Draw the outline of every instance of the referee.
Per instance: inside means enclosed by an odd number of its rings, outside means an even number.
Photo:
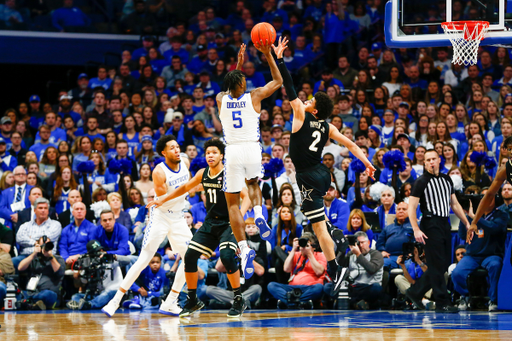
[[[458,309],[451,304],[444,276],[450,264],[451,256],[451,226],[449,220],[450,208],[469,229],[469,223],[455,195],[452,180],[448,175],[439,172],[440,160],[438,153],[433,149],[425,152],[425,172],[414,183],[409,200],[409,215],[415,238],[417,242],[425,244],[425,251],[428,269],[412,287],[406,291],[406,296],[420,309],[425,309],[422,300],[426,292],[432,288],[436,305],[436,312],[456,313]],[[423,216],[420,227],[418,227],[416,211],[419,203]]]

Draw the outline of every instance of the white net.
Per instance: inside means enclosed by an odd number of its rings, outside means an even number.
[[[448,36],[453,46],[453,56],[452,63],[456,64],[473,65],[477,63],[478,52],[478,48],[482,39],[484,38],[489,26],[489,22],[475,21],[467,21],[463,22],[446,22],[441,24],[445,32]]]

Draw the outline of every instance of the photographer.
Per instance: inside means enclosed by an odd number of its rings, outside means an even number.
[[[414,233],[408,215],[408,203],[402,202],[397,205],[396,212],[396,217],[393,224],[388,225],[383,229],[378,238],[376,247],[381,253],[384,258],[384,268],[388,271],[399,267],[399,263],[397,261],[398,257],[402,254],[402,245],[405,243],[414,241]]]
[[[507,235],[507,224],[509,220],[509,209],[508,204],[512,203],[512,184],[506,183],[502,189],[502,197],[505,202],[502,206],[495,208],[495,202],[494,198],[484,211],[482,218],[477,222],[476,227],[472,224],[469,230],[461,223],[459,226],[459,237],[467,242],[465,255],[456,266],[451,275],[455,290],[462,296],[459,305],[459,309],[464,310],[468,309],[469,303],[467,277],[475,270],[480,267],[485,268],[488,272],[489,294],[489,311],[493,311],[497,310],[497,293],[498,283],[503,263],[503,259],[505,252],[505,243]],[[470,222],[475,218],[471,201],[467,199],[461,199],[461,203],[467,212],[469,217]]]
[[[27,292],[23,293],[26,299],[22,303],[22,308],[31,309],[37,308],[44,310],[48,307],[53,308],[57,306],[59,289],[65,272],[65,263],[63,258],[58,255],[53,255],[53,243],[50,237],[43,236],[36,241],[32,249],[32,253],[20,262],[18,268],[19,272],[26,271],[30,279],[27,288]],[[36,212],[38,206],[36,204]]]
[[[76,261],[77,265],[74,265],[73,269],[79,268],[80,270],[74,272],[75,286],[80,288],[80,293],[74,294],[71,299],[66,305],[69,309],[78,310],[99,309],[108,303],[109,300],[113,298],[123,278],[122,272],[117,261],[114,261],[116,255],[110,256],[105,252],[102,246],[97,240],[92,240],[87,243],[87,254],[83,256]]]
[[[403,272],[403,275],[399,275],[395,277],[395,283],[400,292],[405,295],[406,290],[416,283],[416,280],[418,280],[428,268],[425,262],[425,254],[422,247],[421,249],[422,251],[421,256],[417,247],[415,244],[413,255],[410,254],[405,256],[403,255],[398,256],[397,262]],[[432,294],[432,289],[430,289],[425,295],[426,298],[430,299]],[[411,259],[406,259],[412,257]]]
[[[374,309],[378,308],[378,301],[382,294],[382,285],[384,259],[379,251],[370,249],[370,242],[366,233],[361,230],[354,235],[357,239],[354,246],[349,244],[350,252],[344,258],[341,265],[349,268],[349,281],[353,284],[349,285],[350,303],[355,309],[361,310]]]
[[[13,263],[16,268],[19,265],[21,261],[31,254],[33,254],[36,243],[42,236],[46,236],[57,245],[60,237],[62,228],[59,222],[49,218],[49,208],[50,204],[48,200],[42,197],[35,200],[34,205],[34,209],[35,219],[32,220],[21,225],[16,235],[16,242],[20,247],[19,256],[13,258]]]
[[[6,281],[4,277],[9,274],[14,274],[15,269],[14,268],[10,254],[9,255],[10,244],[4,244],[2,237],[2,229],[8,229],[1,225],[0,226],[0,304],[3,304],[7,291]],[[9,247],[3,247],[4,245]]]
[[[80,202],[75,202],[72,207],[72,214],[74,221],[63,229],[59,243],[59,250],[60,254],[65,260],[67,265],[71,265],[80,255],[87,252],[86,244],[94,237],[96,226],[91,222],[85,219],[86,215],[86,207],[84,203]]]
[[[295,238],[293,242],[293,247],[288,256],[285,262],[284,267],[285,272],[290,273],[289,284],[283,284],[275,282],[269,283],[267,288],[270,294],[278,300],[278,308],[284,309],[293,304],[298,304],[301,308],[308,309],[313,309],[313,301],[320,299],[322,295],[323,285],[327,263],[325,256],[322,252],[316,252],[312,245],[316,245],[316,237],[311,233],[307,232],[300,238],[302,246],[299,246],[299,239]],[[293,302],[288,301],[291,297]]]

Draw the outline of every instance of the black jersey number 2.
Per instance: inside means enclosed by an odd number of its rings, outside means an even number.
[[[321,137],[321,133],[317,130],[312,133],[312,137],[316,138],[315,139],[311,144],[309,148],[309,150],[314,151],[312,152],[317,152],[318,148],[318,147],[315,146],[320,142]]]

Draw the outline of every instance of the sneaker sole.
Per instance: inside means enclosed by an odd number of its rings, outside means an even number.
[[[171,312],[165,310],[159,309],[159,313],[164,315],[171,316],[180,316],[180,314],[171,313]]]
[[[342,271],[340,278],[340,279],[337,283],[333,283],[333,286],[331,290],[331,297],[332,297],[336,296],[339,292],[344,278],[348,270],[348,268],[343,268]]]
[[[106,308],[102,308],[101,311],[102,312],[110,318],[114,315],[112,313],[112,315],[108,313],[105,309]]]
[[[260,235],[263,240],[267,240],[271,239],[271,231],[266,221],[262,218],[256,218],[255,221],[256,226],[258,227],[260,231]]]
[[[244,304],[242,311],[237,315],[230,315],[228,312],[227,317],[230,318],[238,318],[242,316],[244,312],[247,308],[248,307]]]
[[[254,270],[253,261],[256,255],[255,251],[251,249],[248,254],[248,259],[243,270],[245,280],[251,278],[254,273]],[[248,271],[251,270],[253,271]]]
[[[200,305],[197,309],[196,309],[190,312],[184,313],[186,314],[181,314],[181,313],[177,315],[181,318],[182,317],[188,317],[192,315],[196,312],[200,310],[205,307],[204,303],[202,301]]]

